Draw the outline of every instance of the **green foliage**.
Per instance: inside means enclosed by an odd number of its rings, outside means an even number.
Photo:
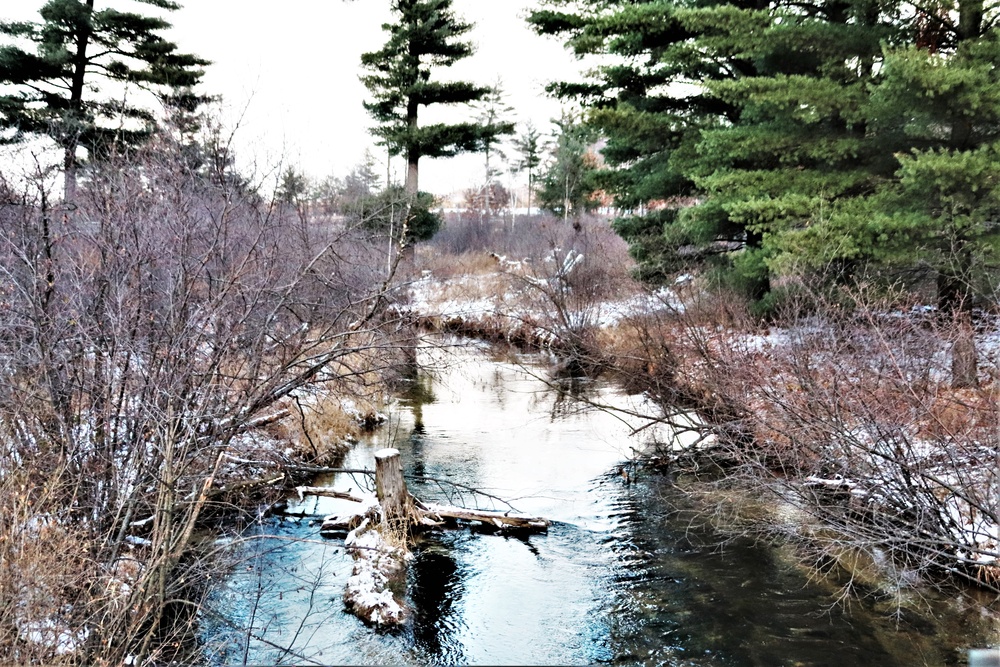
[[[535,184],[535,174],[542,161],[541,132],[529,121],[522,132],[514,138],[513,143],[514,148],[518,155],[515,165],[516,171],[527,171],[528,179],[528,211],[530,216]]]
[[[539,205],[561,217],[578,216],[596,206],[595,192],[598,188],[595,178],[598,164],[597,159],[591,148],[596,138],[595,132],[571,114],[564,113],[560,120],[553,121],[557,129],[551,160],[542,175],[542,185],[538,193]]]
[[[516,163],[516,167],[520,170],[526,170],[530,173],[541,165],[542,155],[541,132],[529,121],[522,132],[513,140],[514,148],[518,152],[519,158]]]
[[[597,179],[627,214],[614,227],[629,242],[643,277],[656,280],[696,264],[715,268],[721,283],[757,297],[766,294],[775,275],[811,281],[819,276],[848,281],[855,272],[890,277],[924,270],[937,278],[941,303],[967,299],[997,265],[996,148],[1000,139],[1000,39],[990,23],[996,18],[980,1],[964,0],[949,18],[891,0],[852,0],[769,5],[743,0],[548,0],[528,18],[540,33],[561,35],[576,53],[611,56],[587,81],[552,84],[552,91],[588,105],[587,125],[607,140],[603,155],[608,167]]]
[[[378,124],[372,131],[394,155],[405,155],[410,166],[408,174],[408,191],[416,192],[416,165],[421,157],[450,157],[462,152],[479,151],[499,134],[510,133],[513,126],[504,123],[488,124],[469,122],[448,124],[439,123],[422,126],[418,124],[419,107],[437,104],[466,104],[483,100],[492,89],[467,82],[442,82],[431,79],[436,69],[448,67],[473,54],[473,45],[460,39],[472,29],[472,25],[459,20],[452,10],[452,0],[391,0],[396,20],[382,26],[390,36],[381,50],[362,54],[362,66],[371,73],[361,77],[373,98],[363,105]]]
[[[275,198],[278,202],[289,204],[297,204],[303,201],[307,196],[311,188],[308,177],[303,173],[293,166],[288,166],[282,174],[276,193]]]
[[[505,154],[498,144],[500,135],[508,135],[514,133],[515,124],[504,119],[512,114],[514,110],[506,101],[501,82],[498,80],[483,97],[476,106],[479,112],[477,119],[478,124],[483,127],[493,128],[497,130],[496,134],[485,136],[483,140],[483,151],[485,158],[485,165],[486,183],[489,183],[502,172],[497,168],[495,157],[503,161],[507,159]]]
[[[67,170],[76,166],[76,148],[81,145],[93,155],[108,151],[113,144],[131,144],[148,137],[156,120],[150,109],[129,103],[113,89],[102,89],[101,94],[92,94],[97,81],[136,85],[157,92],[168,106],[189,111],[205,99],[190,92],[201,77],[208,62],[193,55],[178,53],[177,46],[161,35],[171,25],[160,18],[112,8],[95,9],[95,0],[49,0],[40,9],[41,22],[0,23],[0,34],[14,41],[34,44],[34,53],[13,45],[0,46],[0,83],[11,85],[8,92],[0,93],[0,128],[4,128],[3,142],[16,142],[37,134],[52,137],[65,150]],[[137,0],[170,12],[180,6],[164,0]]]
[[[364,197],[356,204],[355,213],[356,219],[361,225],[375,233],[392,237],[398,243],[401,231],[405,225],[406,233],[403,243],[407,245],[429,240],[440,229],[442,222],[441,216],[432,210],[436,203],[435,196],[422,191],[414,198],[408,196],[402,187],[395,185],[378,193]]]

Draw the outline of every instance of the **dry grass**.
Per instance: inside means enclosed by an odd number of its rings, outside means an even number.
[[[49,511],[64,493],[58,472],[37,486],[23,471],[7,471],[0,479],[0,512],[3,528],[0,539],[0,655],[21,663],[53,664],[70,663],[72,656],[68,646],[81,643],[84,637],[83,629],[92,619],[88,617],[92,607],[87,604],[88,592],[100,570],[89,558],[90,536]],[[65,651],[58,651],[60,637]]]
[[[455,255],[440,252],[438,247],[427,245],[418,245],[416,253],[417,265],[423,270],[431,271],[432,275],[441,280],[447,280],[460,277],[488,275],[496,273],[498,269],[498,262],[486,251],[470,251]]]

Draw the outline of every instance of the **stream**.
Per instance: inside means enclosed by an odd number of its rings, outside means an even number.
[[[215,587],[202,619],[204,651],[212,664],[404,664],[421,665],[500,664],[727,665],[873,665],[964,664],[963,641],[952,636],[963,620],[950,626],[916,622],[900,626],[866,604],[838,605],[835,587],[808,575],[787,548],[721,536],[684,510],[683,493],[658,476],[623,465],[649,434],[630,437],[631,426],[610,414],[584,409],[572,392],[553,389],[534,376],[545,374],[544,359],[536,358],[524,368],[474,345],[446,352],[420,349],[421,374],[386,426],[348,453],[345,468],[373,468],[373,452],[388,445],[400,449],[413,494],[428,501],[489,505],[487,501],[447,482],[473,487],[509,501],[519,511],[546,517],[553,522],[546,534],[518,537],[486,534],[460,529],[425,534],[414,549],[405,588],[412,618],[402,630],[378,632],[343,611],[342,593],[352,565],[341,540],[323,540],[311,518],[272,517],[229,547],[242,559],[234,574]],[[307,496],[291,510],[320,516],[337,511],[345,501]],[[583,388],[591,396],[613,403],[629,400],[614,387],[594,381]],[[343,490],[359,487],[365,480],[342,476],[316,480]]]

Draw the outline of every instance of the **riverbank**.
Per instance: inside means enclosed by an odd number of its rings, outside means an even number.
[[[384,244],[365,230],[325,224],[305,225],[293,208],[273,204],[238,178],[215,181],[191,170],[190,156],[167,133],[155,135],[147,146],[91,164],[71,205],[61,205],[43,174],[19,192],[0,182],[0,258],[5,280],[0,297],[0,514],[6,519],[0,527],[0,599],[7,603],[0,617],[0,663],[121,665],[185,662],[199,650],[194,642],[204,590],[232,564],[222,561],[211,537],[220,524],[238,528],[259,518],[262,507],[307,467],[336,459],[356,409],[374,421],[381,384],[404,362],[398,324],[385,316],[390,282]]]
[[[627,407],[632,399],[607,379],[587,380],[574,388],[547,383],[548,354],[507,355],[468,340],[436,339],[416,353],[420,368],[411,391],[390,414],[388,427],[361,440],[343,463],[348,468],[370,467],[375,453],[390,444],[399,449],[413,494],[425,500],[472,506],[476,498],[453,484],[481,488],[512,502],[518,510],[552,519],[548,532],[521,537],[456,530],[426,533],[414,545],[403,592],[410,615],[402,630],[378,633],[344,611],[342,597],[355,565],[340,540],[321,540],[319,518],[340,512],[340,499],[308,495],[289,506],[290,516],[267,519],[246,539],[234,545],[246,565],[216,589],[206,611],[223,618],[202,639],[215,664],[323,661],[338,664],[678,664],[828,664],[832,655],[844,664],[878,667],[954,663],[962,649],[987,641],[969,608],[963,617],[942,597],[930,602],[943,622],[921,623],[923,610],[899,625],[888,609],[874,609],[871,597],[858,597],[844,605],[833,577],[819,577],[802,566],[801,555],[787,542],[756,538],[739,523],[711,522],[711,508],[722,508],[726,487],[690,477],[678,481],[628,462],[645,437],[610,413],[588,409],[588,402]],[[341,490],[357,489],[358,480],[343,474],[316,479],[317,484]],[[755,496],[728,489],[730,503],[748,507]]]
[[[589,266],[585,254],[568,244],[546,256],[512,260],[495,254],[487,260],[434,258],[412,290],[412,314],[427,327],[553,351],[552,378],[577,372],[610,374],[631,391],[643,393],[657,408],[642,415],[651,423],[677,426],[687,440],[654,442],[654,455],[677,471],[712,462],[728,484],[773,497],[821,528],[791,530],[772,515],[748,530],[756,534],[793,534],[820,571],[829,571],[828,562],[841,562],[851,577],[845,591],[863,578],[880,595],[906,595],[925,586],[968,586],[998,592],[998,513],[1000,454],[995,437],[1000,420],[994,395],[997,328],[985,317],[971,334],[979,364],[973,363],[973,382],[957,382],[953,351],[964,335],[961,323],[944,318],[929,308],[910,308],[853,294],[851,310],[816,297],[804,307],[789,309],[780,322],[761,326],[740,303],[706,294],[692,276],[680,276],[674,288],[647,295],[634,286],[613,290],[628,270],[602,258]],[[463,264],[473,269],[464,276],[453,268]],[[440,276],[436,266],[451,267]]]

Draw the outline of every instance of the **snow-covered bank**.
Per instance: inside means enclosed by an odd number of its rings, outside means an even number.
[[[633,365],[638,383],[686,383],[680,392],[689,400],[709,400],[725,422],[688,425],[695,434],[688,442],[713,443],[738,428],[756,444],[727,447],[746,467],[792,491],[815,514],[877,548],[879,540],[902,541],[909,546],[889,549],[903,557],[924,559],[924,568],[1000,586],[1000,452],[996,362],[1000,337],[995,321],[981,320],[975,339],[980,361],[979,388],[956,390],[950,388],[953,334],[931,309],[873,311],[840,321],[820,313],[765,330],[750,324],[725,325],[702,316],[687,318],[676,293],[691,289],[689,278],[651,295],[639,291],[598,299],[574,299],[577,286],[556,285],[560,270],[549,271],[548,283],[540,280],[527,262],[498,258],[496,272],[439,279],[427,273],[411,287],[410,306],[414,314],[443,322],[442,330],[477,335],[477,330],[498,332],[495,338],[516,342],[526,322],[549,335],[548,347],[576,326],[607,332],[633,320],[649,322],[646,345],[663,349],[661,358],[637,358],[635,348],[602,349],[613,366]],[[676,421],[678,413],[659,403],[673,394],[661,391],[643,407],[651,420]],[[674,442],[657,450],[669,458],[685,452]],[[618,332],[599,339],[614,344]],[[820,486],[834,494],[817,496]],[[783,471],[776,479],[770,466]]]

